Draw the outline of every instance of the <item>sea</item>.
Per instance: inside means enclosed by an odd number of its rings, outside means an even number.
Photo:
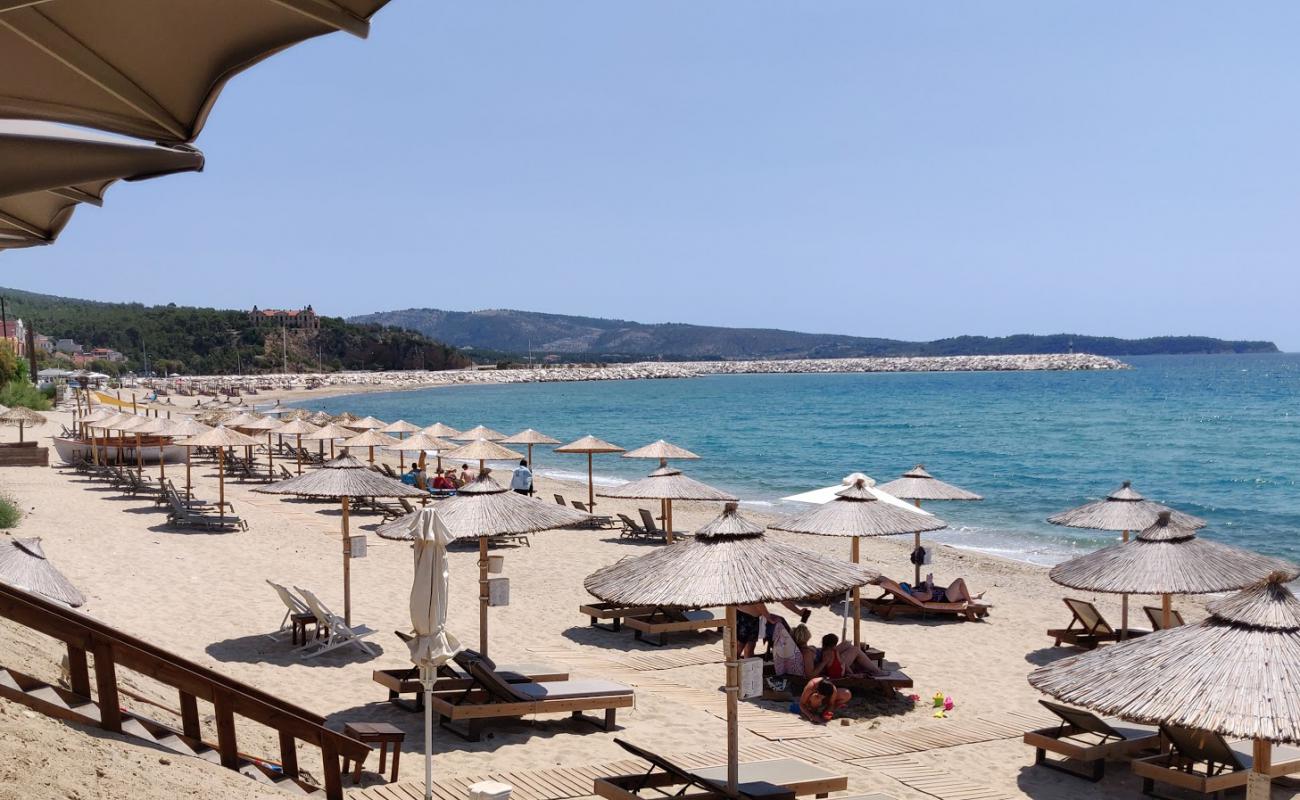
[[[1132,369],[1117,371],[737,375],[655,380],[458,386],[413,391],[342,396],[299,403],[303,407],[430,425],[437,420],[462,430],[480,424],[509,434],[529,426],[565,442],[589,433],[629,449],[663,438],[697,453],[701,460],[677,462],[688,475],[736,494],[749,507],[780,513],[801,507],[782,497],[837,483],[850,472],[863,472],[884,484],[918,462],[938,478],[984,495],[984,501],[926,504],[950,528],[926,538],[1039,564],[1052,564],[1116,540],[1116,535],[1049,525],[1046,516],[1104,496],[1127,479],[1145,496],[1209,520],[1202,536],[1300,561],[1300,354],[1126,357]],[[534,467],[543,475],[586,481],[586,457],[534,448]],[[645,475],[656,462],[597,455],[594,468],[598,485],[612,485]]]

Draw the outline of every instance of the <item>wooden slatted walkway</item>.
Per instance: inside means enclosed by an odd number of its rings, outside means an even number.
[[[855,762],[894,779],[913,789],[942,800],[1012,800],[1012,795],[989,787],[974,785],[966,778],[921,762],[913,756],[901,755],[871,759],[866,762]]]
[[[616,659],[568,648],[529,648],[529,651],[545,659],[580,667],[589,666],[594,669],[625,671],[629,669],[636,671],[652,671],[707,664],[722,664],[723,656],[720,645],[656,652],[628,651],[620,653]]]

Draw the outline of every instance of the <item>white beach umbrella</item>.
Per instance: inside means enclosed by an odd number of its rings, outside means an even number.
[[[885,503],[925,516],[934,516],[931,512],[925,510],[878,488],[873,479],[863,473],[856,472],[847,476],[838,484],[793,495],[782,497],[782,501],[799,502],[817,504],[825,504],[836,500],[839,493],[859,479],[865,479],[867,490],[879,500]]]
[[[415,571],[410,597],[410,615],[415,637],[408,643],[412,662],[420,668],[425,694],[425,800],[432,799],[432,690],[437,669],[462,649],[457,639],[445,630],[449,598],[449,566],[447,548],[453,538],[436,511],[427,507],[420,510],[411,521],[411,532],[414,542]]]

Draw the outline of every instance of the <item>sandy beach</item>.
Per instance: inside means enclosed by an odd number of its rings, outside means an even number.
[[[0,489],[19,503],[26,516],[12,535],[40,538],[48,556],[87,596],[86,614],[320,714],[340,729],[348,721],[385,721],[406,731],[401,781],[416,786],[421,780],[422,718],[385,703],[385,690],[370,680],[372,669],[409,665],[406,649],[393,632],[410,628],[407,603],[412,566],[410,546],[368,534],[369,555],[353,564],[353,617],[376,630],[374,658],[352,648],[303,662],[283,639],[270,639],[284,612],[267,579],[311,589],[338,612],[342,606],[338,505],[254,494],[252,484],[228,483],[226,492],[250,530],[214,535],[169,528],[163,512],[66,469],[8,468],[0,470]],[[994,606],[986,622],[865,618],[864,638],[915,679],[916,706],[900,695],[855,698],[846,723],[809,731],[810,740],[773,734],[794,719],[781,702],[749,701],[741,732],[742,754],[751,748],[820,754],[809,757],[848,775],[851,793],[879,791],[899,800],[947,796],[934,787],[946,776],[978,790],[966,797],[1098,798],[1139,796],[1141,782],[1118,764],[1097,785],[1032,766],[1034,752],[1009,731],[1044,716],[1025,677],[1032,669],[1074,651],[1053,647],[1045,629],[1064,626],[1069,616],[1044,568],[940,546],[931,568],[940,582],[962,576]],[[719,635],[681,636],[662,649],[635,642],[629,632],[613,633],[589,627],[577,607],[588,600],[581,579],[596,569],[654,546],[620,539],[616,531],[559,530],[532,535],[530,547],[501,547],[511,585],[511,605],[490,610],[491,655],[499,661],[559,662],[579,676],[602,677],[635,685],[636,707],[619,713],[619,731],[606,733],[559,716],[499,724],[483,742],[469,743],[445,731],[434,732],[435,777],[601,764],[625,759],[615,735],[666,754],[718,753],[725,741],[718,689],[723,677]],[[213,764],[141,747],[102,731],[54,721],[0,701],[0,798],[282,797]],[[0,663],[52,682],[60,679],[61,644],[1,619]],[[459,548],[452,553],[450,630],[467,644],[478,641],[476,552]],[[887,575],[907,579],[910,537],[863,540],[863,562]],[[125,705],[174,725],[175,693],[145,677],[127,673],[122,683],[162,708],[127,697]],[[949,725],[958,743],[874,757],[853,755],[864,742],[904,741]],[[275,757],[274,731],[241,721],[240,750]],[[675,526],[688,531],[717,515],[718,504],[677,503]],[[643,671],[625,666],[631,654],[677,654],[689,665]],[[848,541],[770,533],[801,546],[848,558]],[[830,608],[817,608],[809,624],[815,635],[841,631],[841,618]],[[585,488],[539,478],[538,494],[585,498]],[[1071,592],[1118,621],[1118,597]],[[195,471],[198,496],[216,497],[216,475],[207,465]],[[382,780],[368,771],[358,798],[388,798]],[[956,702],[947,719],[935,720],[928,699],[939,692]],[[633,513],[647,503],[603,500],[599,511]],[[1175,603],[1189,621],[1203,617],[1202,603],[1182,598]],[[72,415],[58,411],[39,433],[47,436]],[[319,759],[304,750],[303,768],[319,778]],[[353,524],[372,532],[380,517],[359,515]],[[1134,597],[1134,611],[1159,599]],[[1299,796],[1279,786],[1273,797]]]

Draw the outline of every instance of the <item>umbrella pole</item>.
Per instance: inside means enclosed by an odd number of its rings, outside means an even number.
[[[854,586],[852,590],[853,624],[853,639],[855,646],[860,645],[861,640],[860,637],[861,620],[860,611],[860,587]],[[852,536],[851,553],[851,562],[856,565],[860,563],[860,537]]]
[[[350,563],[351,559],[349,537],[349,497],[344,495],[341,499],[342,503],[342,532],[343,554],[344,601],[345,617],[345,624],[351,628],[350,615],[351,606],[350,593]]]
[[[921,565],[919,562],[914,565],[914,586],[919,585],[920,581],[920,575]],[[919,531],[914,533],[914,544],[916,549],[921,548],[921,534]]]
[[[186,500],[192,499],[191,480],[191,448],[186,447]]]
[[[1256,738],[1253,742],[1253,762],[1251,770],[1248,774],[1246,800],[1268,800],[1271,796],[1271,778],[1269,774],[1271,770],[1272,746],[1270,742]]]
[[[1172,615],[1171,602],[1171,595],[1166,593],[1162,595],[1162,629],[1167,630],[1171,627],[1171,619]]]
[[[295,453],[296,457],[296,474],[301,475],[302,473],[302,448],[301,444],[302,436],[301,434],[297,434]],[[323,448],[323,441],[321,447]]]
[[[272,434],[268,431],[267,435],[268,459],[268,481],[274,481],[274,452],[271,439]]]
[[[1127,641],[1129,628],[1129,595],[1125,593],[1121,595],[1121,622],[1120,641]],[[1129,542],[1129,531],[1122,531],[1122,542]]]
[[[726,628],[724,632],[726,664],[727,741],[727,782],[726,791],[729,796],[736,797],[738,790],[738,715],[739,669],[737,658],[736,623],[736,610],[734,605],[728,605],[726,609]]]
[[[165,479],[165,451],[162,436],[159,439],[159,454],[160,462],[159,460],[160,472],[160,485]]]
[[[480,602],[479,617],[479,652],[484,656],[488,656],[488,603],[489,599],[488,578],[488,541],[486,536],[479,536],[479,598]]]
[[[225,503],[224,496],[224,448],[218,447],[218,454],[219,482],[219,518],[223,520]]]
[[[588,452],[588,468],[589,494],[588,509],[591,510],[595,508],[594,495],[593,466],[592,467],[593,454]]]
[[[424,665],[422,674],[425,695],[424,700],[425,776],[426,781],[425,794],[425,800],[432,800],[432,707],[431,702],[433,694],[433,668]]]
[[[143,452],[142,439],[140,433],[135,433],[137,460],[137,471],[138,475],[143,476]]]
[[[669,545],[674,543],[674,534],[672,522],[672,500],[667,498],[665,510],[665,529],[666,541]]]
[[[399,474],[402,474],[404,471],[404,451],[399,449]],[[406,434],[399,433],[398,438],[400,440],[404,440]]]
[[[375,446],[371,445],[368,450],[369,458],[369,463],[373,465],[374,463],[374,447]]]

